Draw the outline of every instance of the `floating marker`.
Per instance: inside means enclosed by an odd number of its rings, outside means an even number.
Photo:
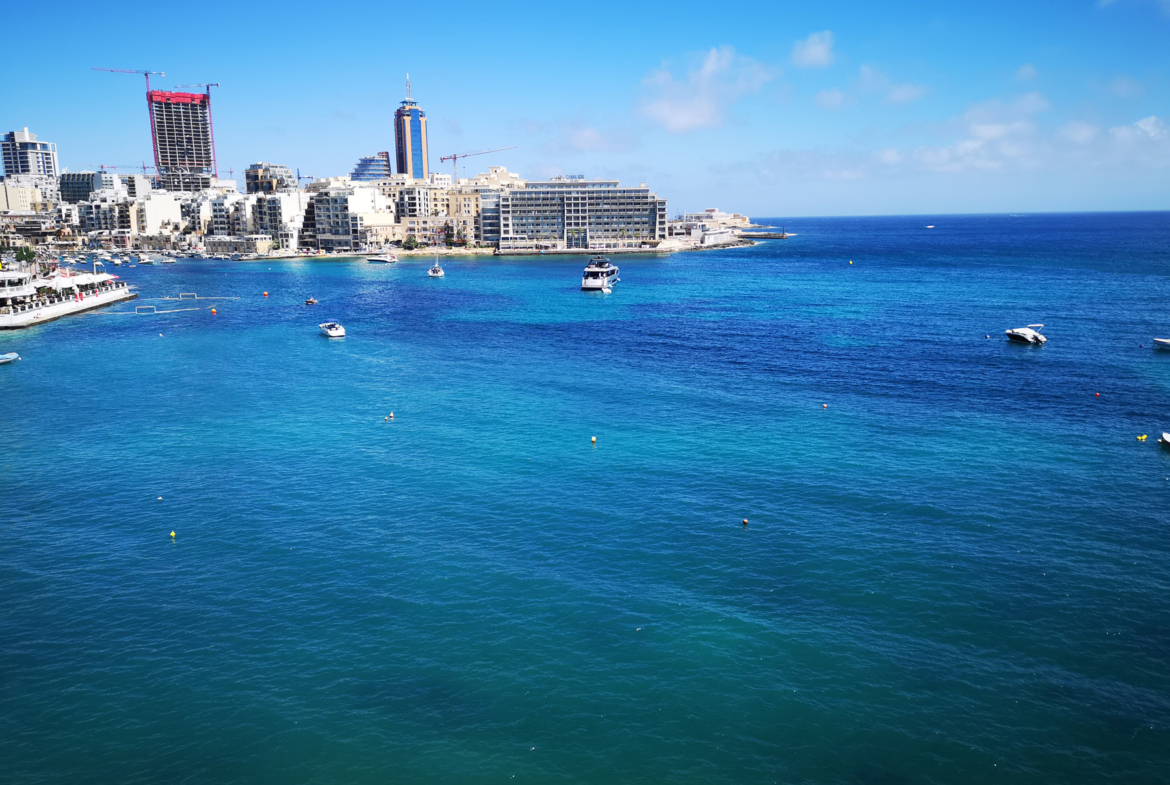
[[[823,409],[827,409],[827,404],[823,404]]]
[[[267,291],[266,291],[262,293],[264,297],[268,297],[269,295]]]
[[[160,496],[161,497],[157,497],[157,500],[161,500],[164,498]]]
[[[217,310],[213,308],[212,307],[211,312],[212,315],[216,315],[217,314]]]
[[[389,417],[391,420],[394,419],[394,414],[392,411],[389,416]]]
[[[743,519],[743,526],[747,527],[748,525],[748,519],[744,518],[746,519]]]
[[[1099,393],[1095,393],[1095,397],[1100,397],[1100,393],[1098,392]]]
[[[851,259],[849,262],[850,266],[851,264],[852,266],[853,262]]]
[[[170,533],[170,537],[173,538],[176,536],[174,531],[172,530]]]
[[[592,437],[591,438],[591,442],[595,444],[597,440],[598,439],[594,436]]]

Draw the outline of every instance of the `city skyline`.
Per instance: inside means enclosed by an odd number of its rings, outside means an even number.
[[[533,180],[563,173],[650,183],[680,212],[714,205],[762,215],[1170,209],[1170,131],[1165,36],[1170,30],[1170,8],[1152,0],[1082,1],[1055,11],[1046,4],[991,2],[943,11],[927,3],[901,3],[897,9],[873,9],[850,2],[817,7],[746,5],[740,14],[719,17],[697,4],[672,6],[672,10],[621,8],[622,25],[607,26],[605,7],[556,26],[538,21],[522,6],[492,14],[473,6],[452,6],[474,36],[465,44],[437,39],[349,51],[344,58],[321,58],[312,43],[337,34],[340,22],[261,18],[263,9],[232,12],[232,28],[264,24],[307,46],[304,53],[254,56],[229,38],[215,37],[190,50],[150,43],[136,50],[56,51],[38,81],[6,80],[0,91],[0,132],[25,128],[58,146],[61,168],[73,171],[152,160],[141,77],[89,71],[92,66],[163,69],[152,86],[160,90],[200,80],[218,80],[215,113],[220,176],[242,182],[244,168],[255,161],[276,161],[316,177],[345,175],[359,158],[394,148],[394,112],[403,100],[405,72],[412,72],[414,98],[427,109],[430,166],[452,152],[517,145],[476,164],[503,165]],[[177,11],[134,4],[110,16],[78,4],[62,15],[60,35],[94,32],[114,23],[130,37],[160,28]],[[349,18],[385,19],[388,11],[358,4]],[[17,40],[10,47],[33,58],[35,41]],[[42,88],[46,81],[56,85],[51,100]],[[409,23],[415,11],[394,12]]]

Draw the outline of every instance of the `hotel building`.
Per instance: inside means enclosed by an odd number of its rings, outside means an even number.
[[[409,81],[408,83],[408,95],[395,114],[395,123],[397,166],[398,173],[417,179],[426,180],[429,172],[426,113],[409,97]]]
[[[0,138],[0,158],[3,164],[3,172],[6,176],[23,175],[38,175],[56,178],[59,174],[56,144],[41,141],[25,127],[22,131],[11,131]]]
[[[636,188],[619,186],[618,181],[592,180],[569,176],[545,182],[528,182],[525,188],[507,188],[501,193],[499,205],[499,250],[613,250],[652,247],[667,238],[667,200],[660,199],[643,184]]]

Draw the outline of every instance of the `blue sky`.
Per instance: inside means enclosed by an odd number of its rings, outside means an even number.
[[[315,177],[348,173],[358,156],[393,148],[392,117],[410,71],[415,97],[429,114],[432,169],[445,153],[517,145],[516,150],[469,160],[470,168],[499,163],[531,179],[564,173],[646,182],[669,200],[671,212],[709,207],[776,216],[972,212],[1170,209],[1170,0],[910,2],[492,4],[480,3],[306,3],[98,4],[67,1],[51,6],[18,3],[5,11],[5,28],[28,33],[6,38],[6,77],[0,81],[0,130],[25,127],[58,145],[62,166],[75,169],[135,163],[152,157],[142,77],[94,72],[92,66],[166,71],[156,86],[219,81],[212,101],[221,176],[259,160],[285,163]]]

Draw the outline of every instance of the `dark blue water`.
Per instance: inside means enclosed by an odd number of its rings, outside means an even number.
[[[1152,337],[1170,337],[1170,214],[783,220],[793,239],[728,251],[619,258],[622,281],[610,296],[579,292],[581,258],[451,259],[445,280],[427,279],[425,258],[388,266],[357,262],[188,262],[121,272],[163,311],[181,291],[235,299],[202,300],[177,313],[134,317],[125,306],[0,336],[0,348],[25,358],[0,370],[0,773],[3,783],[511,783],[1165,783],[1170,765],[1170,453],[1154,441],[1170,424],[1170,353],[1149,349]],[[1005,343],[1003,329],[1042,321],[1050,341],[1042,349]],[[331,316],[348,328],[344,341],[319,337],[315,324]]]

